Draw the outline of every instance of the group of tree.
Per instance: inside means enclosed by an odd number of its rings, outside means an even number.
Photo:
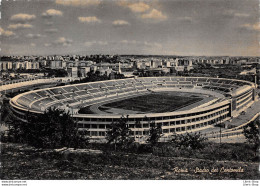
[[[91,56],[86,56],[84,60],[91,60],[97,62],[95,63],[100,63],[104,62],[109,63],[115,63],[119,61],[120,59],[121,58],[117,55],[109,56],[111,55],[89,55]]]
[[[128,117],[126,117],[122,116],[119,120],[116,121],[111,124],[109,130],[108,128],[107,137],[108,143],[113,143],[115,148],[114,149],[118,146],[122,149],[126,149],[135,141],[133,135],[129,135],[134,133],[132,131],[129,127],[128,121]],[[171,136],[171,141],[170,141],[173,146],[177,148],[186,148],[199,149],[204,147],[207,140],[208,139],[204,137],[199,133],[187,133],[183,134],[175,134]],[[150,127],[149,132],[147,135],[147,137],[146,141],[149,146],[152,147],[157,145],[159,141],[163,134],[162,130],[162,126],[160,123],[156,123],[153,121],[148,121],[147,119],[143,119],[148,123]],[[138,128],[140,124],[141,125],[139,121],[138,120],[135,124],[135,128]]]
[[[66,77],[68,74],[66,70],[62,69],[50,69],[43,71],[45,75],[46,73],[47,75],[47,77]]]
[[[133,133],[128,123],[128,117],[122,117],[117,121],[113,122],[107,132],[107,137],[108,143],[113,143],[116,147],[117,145],[123,149],[129,148],[130,143],[131,145],[134,141]],[[186,132],[188,133],[178,134],[175,133],[169,137],[171,137],[170,143],[176,148],[181,149],[185,149],[189,148],[194,149],[201,149],[205,147],[208,139],[201,134],[196,132],[194,133],[190,133]],[[248,142],[253,145],[253,149],[255,152],[255,157],[259,149],[259,143],[260,139],[259,132],[260,126],[259,118],[248,125],[244,127],[244,131],[243,132]],[[153,121],[148,121],[146,117],[144,120],[148,123],[150,127],[146,142],[151,146],[156,146],[163,134],[162,131],[162,125]],[[135,124],[135,128],[140,128],[140,123],[138,120]]]
[[[108,144],[113,144],[115,150],[116,150],[118,146],[121,150],[125,150],[129,148],[129,146],[135,142],[135,138],[133,134],[133,132],[130,128],[128,122],[128,116],[124,117],[123,115],[121,118],[111,123],[111,124],[107,132],[106,138]],[[147,139],[147,143],[148,143],[155,146],[162,134],[162,129],[160,124],[156,125],[155,122],[150,122],[148,121],[151,127],[150,126],[149,134]],[[141,124],[140,121],[136,121],[135,126],[135,128],[140,128]]]
[[[243,133],[245,137],[247,140],[247,142],[253,145],[253,149],[255,153],[255,157],[256,156],[259,149],[260,141],[260,137],[259,133],[260,127],[260,123],[259,116],[256,120],[251,122],[243,128]]]
[[[109,74],[105,74],[101,75],[99,71],[93,72],[95,71],[91,71],[87,73],[87,77],[82,78],[78,80],[76,80],[70,83],[71,84],[83,83],[99,81],[103,81],[113,79],[121,79],[125,78],[123,74],[115,73],[112,75],[112,73],[108,75]]]
[[[111,123],[110,127],[107,132],[107,139],[108,143],[113,143],[114,145],[114,149],[116,150],[118,145],[121,149],[127,149],[127,148],[130,144],[134,142],[134,138],[130,136],[130,133],[131,131],[129,127],[128,121],[128,117],[126,117],[122,116],[119,120],[116,121]]]
[[[200,149],[204,147],[205,147],[205,143],[203,143],[207,141],[207,138],[203,137],[200,133],[196,133],[197,132],[193,133],[177,134],[172,135],[172,139],[171,141],[173,145],[174,146],[180,149],[183,148]]]
[[[15,116],[11,116],[11,120],[9,124],[9,129],[7,135],[7,137],[10,141],[24,143],[33,146],[37,148],[52,148],[50,149],[57,148],[65,147],[78,148],[83,148],[87,145],[89,140],[86,134],[86,131],[82,131],[78,130],[77,123],[72,118],[68,112],[54,108],[50,108],[42,114],[35,115],[28,113],[27,116],[27,121],[22,121],[15,118]]]

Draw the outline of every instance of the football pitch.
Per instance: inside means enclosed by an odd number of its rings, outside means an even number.
[[[153,93],[146,95],[139,96],[122,100],[108,103],[101,106],[104,110],[106,110],[110,108],[122,109],[127,110],[132,110],[144,113],[154,113],[171,112],[179,109],[202,100],[204,98],[196,94],[189,93],[171,92],[153,92]]]

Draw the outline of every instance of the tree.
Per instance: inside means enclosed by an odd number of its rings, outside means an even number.
[[[16,136],[18,135],[21,142],[23,142],[33,146],[37,148],[56,148],[65,147],[80,148],[84,148],[87,144],[89,139],[86,136],[86,132],[78,130],[77,124],[70,115],[70,114],[65,112],[64,110],[60,110],[55,108],[50,108],[42,114],[34,115],[30,113],[27,114],[27,122],[21,122],[15,126],[13,131]]]
[[[63,69],[52,69],[48,71],[48,77],[53,77],[51,76],[58,77],[66,77],[68,75],[67,71],[66,71]]]
[[[116,150],[118,144],[122,149],[126,149],[134,140],[130,135],[131,130],[129,128],[128,121],[128,117],[126,117],[122,116],[118,121],[112,122],[107,132],[107,136],[108,144],[113,143],[114,143],[114,149]]]
[[[21,121],[17,120],[16,117],[14,117],[13,113],[9,107],[9,103],[4,99],[1,106],[1,115],[0,113],[1,118],[0,119],[2,122],[8,129],[6,130],[1,131],[1,134],[3,138],[1,138],[1,140],[11,142],[20,142],[19,129],[19,127],[21,123]]]
[[[260,122],[258,118],[257,120],[254,121],[249,123],[249,124],[244,127],[243,132],[244,135],[249,143],[253,144],[253,148],[255,152],[255,156],[256,156],[259,146],[259,139],[260,141],[259,132],[260,127],[259,129]]]
[[[204,147],[204,142],[207,141],[207,138],[203,137],[200,133],[187,133],[185,134],[174,134],[171,141],[174,146],[178,148],[186,148],[199,149]]]
[[[150,123],[149,138],[148,136],[147,142],[154,146],[154,144],[155,146],[162,135],[162,128],[161,124],[157,123],[159,124],[155,124],[154,120],[153,122]]]

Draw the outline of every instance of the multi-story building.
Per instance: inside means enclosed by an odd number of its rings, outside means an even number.
[[[62,62],[60,61],[55,61],[57,60],[53,61],[50,61],[50,68],[53,69],[61,69],[62,67]]]
[[[80,74],[79,72],[80,76],[81,77],[87,77],[87,73],[90,72],[91,68],[89,67],[80,67],[79,70]]]
[[[24,69],[24,63],[22,62],[18,62],[14,63],[14,69],[16,70],[20,69]]]
[[[0,70],[7,71],[7,70],[11,70],[13,67],[13,63],[9,61],[3,61],[1,62],[0,63]]]
[[[28,61],[25,61],[24,63],[24,67],[26,70],[31,69],[32,69],[32,62]]]
[[[68,67],[67,70],[68,76],[74,78],[78,77],[78,68],[76,67]]]
[[[39,69],[39,62],[33,62],[31,66],[33,70],[34,69]]]

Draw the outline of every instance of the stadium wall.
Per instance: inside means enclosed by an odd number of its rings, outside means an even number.
[[[70,108],[73,117],[78,123],[79,130],[86,130],[92,140],[105,141],[106,132],[112,122],[117,121],[123,115],[109,114],[77,114],[77,108],[95,104],[107,100],[127,97],[130,95],[142,94],[153,90],[162,91],[166,90],[181,91],[199,92],[216,96],[220,99],[215,103],[194,109],[189,110],[160,113],[132,114],[127,115],[129,126],[132,131],[131,134],[135,137],[136,141],[145,141],[149,132],[149,123],[153,121],[158,124],[162,124],[163,140],[167,140],[173,133],[184,133],[194,131],[199,131],[220,123],[237,116],[244,110],[250,106],[253,102],[257,100],[255,92],[255,85],[250,82],[240,80],[192,77],[149,77],[145,78],[132,78],[120,80],[114,80],[80,84],[63,86],[32,91],[25,93],[19,95],[10,100],[11,107],[17,118],[26,121],[27,113],[35,114],[39,114],[43,113],[45,109],[56,106],[60,108],[66,109]],[[138,128],[136,123],[139,123]]]

